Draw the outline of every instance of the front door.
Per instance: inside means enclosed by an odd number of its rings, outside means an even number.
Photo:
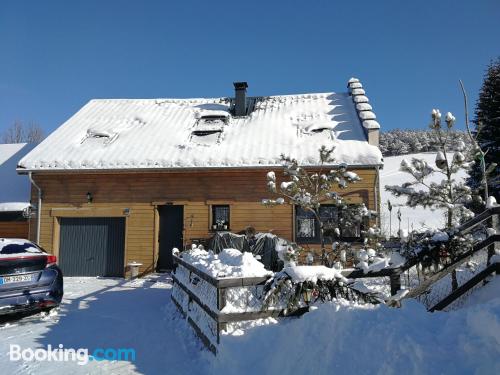
[[[183,205],[165,205],[158,208],[160,218],[159,231],[159,256],[157,266],[157,271],[164,271],[173,269],[172,249],[175,247],[182,251],[183,247]]]

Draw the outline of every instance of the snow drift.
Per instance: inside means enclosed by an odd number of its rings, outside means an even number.
[[[218,355],[212,362],[212,371],[237,374],[257,373],[264,374],[322,374],[345,373],[365,374],[369,373],[388,374],[441,374],[500,373],[500,297],[487,303],[448,313],[428,313],[423,306],[410,300],[400,310],[383,306],[373,307],[355,305],[347,303],[330,303],[321,305],[315,310],[298,319],[283,320],[278,324],[255,327],[246,331],[244,335],[228,335],[223,337]]]

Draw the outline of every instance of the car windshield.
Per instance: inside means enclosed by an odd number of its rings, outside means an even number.
[[[0,258],[15,255],[39,255],[45,253],[41,249],[34,244],[28,241],[3,240],[0,240]]]

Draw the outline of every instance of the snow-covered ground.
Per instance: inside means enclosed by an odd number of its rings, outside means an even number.
[[[336,373],[431,374],[491,374],[500,373],[500,282],[498,277],[469,300],[467,308],[449,313],[429,313],[416,302],[406,302],[401,310],[384,306],[374,307],[334,303],[326,304],[300,318],[290,318],[273,325],[271,319],[263,325],[240,329],[222,337],[219,355],[215,358],[205,349],[170,301],[171,282],[167,275],[152,275],[144,279],[129,281],[118,279],[86,278],[66,278],[66,294],[62,305],[57,314],[43,316],[39,314],[25,319],[0,323],[0,374],[127,374],[131,373],[152,374],[330,374]],[[136,352],[136,361],[93,361],[81,366],[74,362],[10,362],[8,354],[11,343],[26,348],[42,348],[61,344],[66,348],[133,348]]]
[[[221,371],[230,367],[234,373],[251,373],[280,374],[348,374],[500,374],[500,301],[497,287],[496,299],[485,304],[449,313],[429,313],[417,302],[409,301],[400,309],[389,308],[384,305],[373,308],[330,303],[323,305],[299,319],[290,319],[275,325],[256,327],[243,334],[223,338],[218,358],[213,367]]]
[[[401,162],[404,158],[409,161],[413,158],[422,159],[426,161],[430,166],[434,166],[436,152],[430,152],[388,157],[384,157],[384,167],[380,172],[381,202],[381,219],[382,223],[381,228],[384,233],[389,233],[389,212],[387,206],[387,201],[390,200],[393,206],[392,215],[392,234],[397,235],[398,226],[397,211],[401,208],[401,228],[407,230],[423,228],[443,228],[445,223],[444,211],[440,210],[431,211],[420,207],[411,208],[406,206],[406,197],[401,197],[397,198],[384,189],[385,185],[402,185],[403,182],[412,181],[412,176],[399,170]],[[444,178],[443,174],[436,172],[425,181],[432,182],[439,182]],[[465,172],[459,172],[456,177],[464,179],[466,176]],[[421,190],[425,190],[424,186]]]
[[[194,374],[201,373],[208,367],[211,354],[207,353],[185,321],[176,310],[170,299],[171,282],[166,275],[152,275],[146,278],[130,281],[119,279],[85,278],[65,278],[65,295],[62,304],[57,313],[45,316],[39,314],[19,320],[10,322],[0,321],[0,374],[127,374],[131,373],[152,374],[170,373],[175,374]],[[61,343],[64,348],[87,349],[91,352],[97,348],[133,348],[136,352],[136,361],[91,361],[84,365],[79,365],[75,362],[13,362],[9,360],[10,344],[20,345],[22,349],[29,348],[46,348],[50,344],[54,349]]]

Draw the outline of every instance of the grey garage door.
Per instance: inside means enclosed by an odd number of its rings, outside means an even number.
[[[97,276],[122,277],[124,269],[125,218],[60,218],[60,237],[59,264],[65,276]]]

